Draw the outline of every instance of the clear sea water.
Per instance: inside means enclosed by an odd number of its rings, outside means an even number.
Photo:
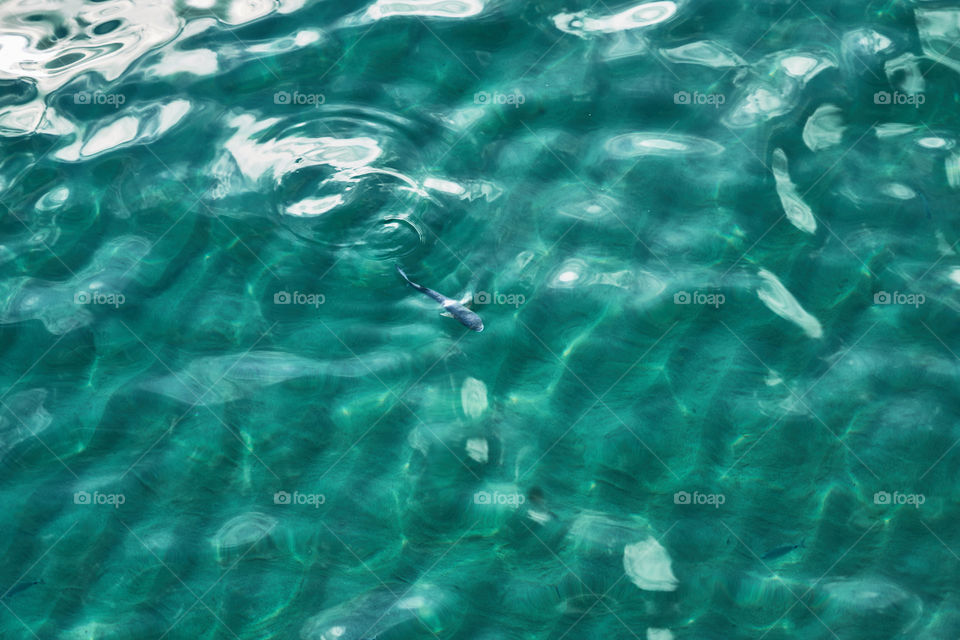
[[[497,0],[116,0],[92,1],[10,0],[0,3],[0,496],[3,515],[0,638],[51,639],[794,639],[960,638],[960,510],[956,490],[960,462],[958,198],[960,183],[960,3],[811,1],[594,3]],[[464,302],[484,320],[483,332],[471,331],[399,277],[398,264],[419,284]]]

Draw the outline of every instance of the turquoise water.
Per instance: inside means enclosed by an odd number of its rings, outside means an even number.
[[[5,526],[0,618],[3,639],[391,639],[736,638],[960,638],[960,536],[955,488],[960,463],[957,190],[960,186],[960,4],[953,2],[528,3],[487,0],[53,2],[38,0],[0,4],[0,350],[0,448]],[[485,326],[473,332],[399,277],[397,264],[422,286],[468,304]]]

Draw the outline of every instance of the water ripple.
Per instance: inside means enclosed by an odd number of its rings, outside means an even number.
[[[636,132],[613,137],[607,141],[606,148],[614,158],[631,158],[641,156],[674,156],[697,155],[706,156],[718,154],[724,152],[724,147],[709,139],[686,135],[649,132]]]

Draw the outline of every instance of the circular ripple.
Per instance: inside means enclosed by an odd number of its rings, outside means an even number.
[[[425,129],[422,125],[381,110],[329,105],[322,110],[318,118],[296,123],[257,140],[255,145],[243,142],[250,149],[246,156],[271,158],[260,168],[264,177],[272,178],[270,186],[275,191],[279,222],[301,239],[332,248],[353,248],[369,259],[384,260],[409,254],[421,246],[422,236],[418,220],[436,203],[419,183],[404,172],[420,169],[420,150]]]
[[[355,171],[340,171],[324,179],[325,169],[318,167],[310,167],[300,171],[293,171],[281,180],[281,219],[284,225],[302,239],[332,247],[357,247],[370,258],[383,259],[409,254],[421,243],[421,232],[411,220],[429,202],[414,181],[397,172],[368,168]]]
[[[410,220],[398,217],[384,219],[377,222],[364,235],[361,246],[361,250],[364,254],[373,259],[382,260],[397,258],[410,254],[418,248],[422,241],[422,234],[416,225]]]

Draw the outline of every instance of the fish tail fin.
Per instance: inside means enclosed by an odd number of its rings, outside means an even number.
[[[410,286],[420,291],[425,291],[424,287],[412,281],[405,272],[400,266],[399,264],[395,264],[396,268],[398,272]]]

